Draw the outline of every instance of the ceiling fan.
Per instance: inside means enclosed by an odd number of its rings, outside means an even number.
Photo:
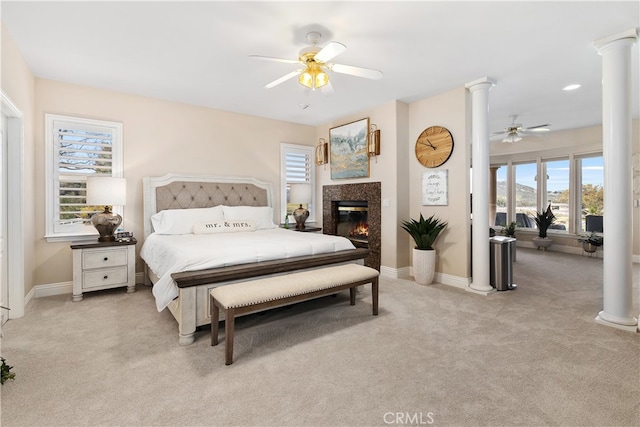
[[[327,72],[328,71],[372,79],[380,79],[383,73],[377,70],[333,63],[328,62],[346,50],[346,46],[341,43],[333,41],[329,42],[325,47],[321,48],[317,45],[321,36],[320,32],[310,32],[305,36],[311,45],[300,50],[298,55],[298,59],[288,59],[256,55],[249,56],[256,59],[302,65],[302,67],[283,76],[265,85],[265,88],[272,88],[294,77],[298,76],[298,82],[302,85],[313,90],[320,89],[325,93],[329,93],[333,91]]]
[[[496,140],[502,138],[502,142],[509,143],[514,143],[520,141],[524,137],[541,132],[546,132],[551,130],[547,127],[551,124],[545,124],[524,128],[522,124],[514,123],[519,115],[511,115],[509,119],[513,122],[502,131],[493,133],[491,139]]]

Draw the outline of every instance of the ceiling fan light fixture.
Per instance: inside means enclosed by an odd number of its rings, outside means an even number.
[[[513,143],[518,142],[522,140],[522,138],[516,134],[509,134],[501,141],[504,143]]]
[[[322,88],[329,83],[329,77],[317,64],[311,63],[312,64],[307,64],[307,68],[301,73],[298,79],[299,83],[304,86],[313,90]]]

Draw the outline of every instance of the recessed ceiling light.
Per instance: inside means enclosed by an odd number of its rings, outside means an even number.
[[[581,87],[581,85],[579,84],[571,84],[566,86],[561,90],[566,91],[570,91],[575,90]]]

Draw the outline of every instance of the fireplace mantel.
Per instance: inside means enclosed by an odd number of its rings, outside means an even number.
[[[327,234],[336,234],[338,219],[338,202],[347,200],[352,201],[366,201],[368,206],[368,222],[369,230],[368,241],[370,253],[365,260],[365,265],[380,270],[381,248],[381,182],[368,182],[366,183],[360,183],[323,186],[323,232]]]

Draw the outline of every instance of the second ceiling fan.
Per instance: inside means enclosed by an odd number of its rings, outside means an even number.
[[[300,50],[298,56],[298,60],[256,55],[250,55],[251,58],[270,61],[301,65],[302,67],[283,76],[265,85],[265,88],[272,88],[292,78],[297,76],[300,84],[313,90],[319,89],[325,92],[332,92],[333,89],[329,80],[328,71],[372,79],[380,79],[383,73],[377,70],[333,63],[328,62],[346,50],[346,46],[341,43],[333,41],[329,42],[325,47],[321,48],[317,45],[321,36],[320,32],[309,32],[306,37],[311,45]]]
[[[550,124],[545,124],[524,128],[522,124],[514,123],[519,115],[511,115],[509,119],[513,122],[502,131],[496,132],[493,133],[491,139],[494,140],[502,139],[502,142],[509,143],[514,143],[520,141],[523,137],[536,134],[537,133],[549,131]]]

